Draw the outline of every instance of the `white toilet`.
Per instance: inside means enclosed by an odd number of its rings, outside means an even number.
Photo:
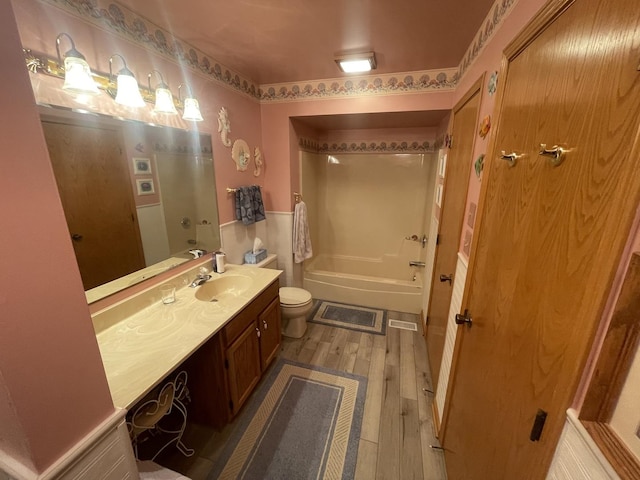
[[[311,293],[304,289],[293,287],[280,287],[279,292],[282,318],[283,320],[282,334],[287,337],[300,338],[304,335],[307,327],[306,316],[312,308],[313,302]],[[271,253],[266,259],[255,265],[256,267],[277,269],[277,255]]]

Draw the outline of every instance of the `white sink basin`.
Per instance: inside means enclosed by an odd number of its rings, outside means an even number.
[[[208,281],[202,285],[198,287],[195,293],[195,297],[199,300],[209,302],[222,300],[227,296],[231,296],[236,297],[246,292],[252,284],[252,280],[250,277],[238,275],[228,275]]]

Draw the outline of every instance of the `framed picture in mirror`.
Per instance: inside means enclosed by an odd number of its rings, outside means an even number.
[[[137,193],[139,195],[150,195],[155,193],[154,183],[152,179],[136,179]]]
[[[149,158],[137,158],[133,157],[134,170],[134,174],[138,175],[141,174],[152,174],[151,159]]]

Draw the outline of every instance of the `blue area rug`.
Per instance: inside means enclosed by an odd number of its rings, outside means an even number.
[[[350,479],[354,477],[367,383],[365,377],[279,359],[242,411],[230,439],[209,475],[208,479],[281,479],[285,480],[312,479]]]
[[[387,315],[387,311],[379,309],[344,304],[322,300],[317,300],[315,305],[307,319],[308,322],[317,323],[358,331],[381,335],[386,335]]]

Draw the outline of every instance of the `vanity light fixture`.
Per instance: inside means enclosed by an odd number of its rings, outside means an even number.
[[[148,89],[155,92],[155,105],[153,111],[155,113],[169,114],[173,115],[178,113],[173,100],[173,96],[168,86],[164,81],[162,74],[157,70],[153,69],[148,75]],[[156,86],[155,90],[152,89],[150,79],[154,72],[157,73],[160,78],[160,83]]]
[[[111,83],[113,79],[112,65],[114,57],[118,57],[121,59],[124,66],[117,74],[116,90],[115,97],[115,102],[122,105],[130,107],[143,107],[145,103],[140,92],[139,87],[134,75],[127,67],[125,59],[119,54],[113,54],[109,60],[109,78]]]
[[[179,101],[184,104],[184,109],[182,117],[184,120],[197,122],[200,121],[204,121],[199,107],[199,102],[193,95],[190,88],[186,85],[185,87],[190,95],[187,95],[183,101],[181,97],[181,89],[184,85],[182,84],[178,86],[179,97]]]
[[[341,55],[335,57],[335,61],[342,72],[349,73],[356,73],[367,72],[376,68],[377,64],[374,51],[361,53]]]
[[[93,80],[91,70],[85,58],[75,47],[75,43],[69,34],[62,32],[56,38],[56,48],[59,66],[64,64],[64,79],[63,90],[73,94],[92,95],[98,95],[99,91],[96,82]],[[64,53],[64,63],[60,51],[60,44],[63,37],[67,38],[71,44],[71,49]]]

